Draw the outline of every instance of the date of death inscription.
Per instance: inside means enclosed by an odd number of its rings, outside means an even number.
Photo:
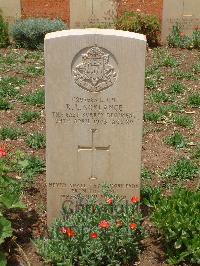
[[[66,103],[62,111],[58,110],[51,112],[52,119],[57,123],[64,124],[79,124],[100,125],[133,125],[135,121],[135,115],[133,112],[127,111],[125,106],[119,102],[116,98],[89,98],[73,97],[70,103]]]

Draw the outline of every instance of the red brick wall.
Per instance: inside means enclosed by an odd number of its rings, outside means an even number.
[[[120,0],[120,1],[118,0],[118,14],[124,13],[122,12],[125,11],[140,11],[142,12],[156,15],[161,21],[162,17],[163,1],[164,0]]]
[[[34,17],[40,17],[57,18],[57,17],[61,19],[65,22],[69,24],[70,18],[70,0],[21,0],[22,12],[22,16],[23,18]],[[117,0],[118,4],[118,14],[121,14],[124,10],[135,11],[139,10],[142,12],[153,14],[157,15],[160,20],[161,20],[162,16],[163,0]]]
[[[59,18],[63,20],[64,22],[69,23],[69,4],[70,0],[21,0],[22,12],[22,17],[25,18],[42,17],[55,18]]]

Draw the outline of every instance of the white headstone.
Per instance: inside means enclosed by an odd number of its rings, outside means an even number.
[[[198,27],[200,28],[200,0],[164,0],[163,6],[163,10],[162,31],[162,40],[164,43],[171,32],[171,31],[173,27],[176,23],[177,21],[182,27],[182,32],[186,34],[191,35],[197,26]]]
[[[83,28],[95,26],[99,25],[103,25],[107,24],[112,25],[113,21],[116,17],[116,6],[115,1],[111,0],[70,0],[70,28]]]
[[[146,40],[144,35],[127,32],[111,30],[87,29],[85,30],[71,30],[47,34],[45,41],[46,75],[46,107],[47,129],[47,172],[48,224],[52,221],[59,213],[64,202],[69,202],[79,193],[97,195],[99,184],[106,181],[120,194],[129,199],[133,196],[139,196],[140,190],[141,147],[142,137],[143,107]]]

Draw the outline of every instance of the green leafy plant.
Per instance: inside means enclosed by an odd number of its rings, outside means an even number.
[[[195,74],[199,74],[200,72],[200,62],[198,62],[192,65],[192,70]]]
[[[186,115],[174,115],[173,117],[173,121],[176,125],[186,128],[192,128],[193,126],[193,122],[192,118]]]
[[[37,239],[36,244],[39,252],[43,257],[45,261],[51,262],[56,265],[111,265],[109,266],[123,265],[132,261],[136,258],[139,252],[139,246],[140,240],[144,237],[143,228],[141,225],[141,215],[138,211],[138,198],[132,197],[129,204],[127,204],[119,197],[104,188],[102,201],[100,203],[94,198],[85,199],[85,204],[82,206],[84,199],[79,196],[76,201],[77,207],[75,211],[73,211],[69,208],[65,207],[63,209],[63,218],[57,220],[49,230],[49,238]]]
[[[195,93],[191,95],[188,97],[188,103],[193,107],[200,107],[200,94],[199,93]]]
[[[14,153],[16,154],[12,154],[10,160],[10,165],[13,172],[17,173],[18,176],[22,177],[22,181],[25,186],[30,184],[33,180],[33,178],[39,174],[43,173],[45,169],[45,164],[39,157],[32,155],[28,155],[20,151],[18,151]]]
[[[156,16],[152,15],[148,15],[141,13],[137,12],[133,12],[125,11],[116,21],[116,29],[128,31],[135,32],[143,34],[147,36],[147,40],[150,46],[154,46],[158,45],[160,36],[160,24]]]
[[[0,110],[8,110],[12,108],[11,104],[9,103],[10,102],[4,99],[0,98]]]
[[[44,42],[44,38],[46,34],[52,32],[66,29],[66,27],[64,23],[60,20],[54,20],[39,18],[35,19],[30,19],[18,20],[13,26],[11,32],[13,38],[17,45],[17,46],[32,49],[38,49],[42,47]]]
[[[162,193],[162,188],[159,187],[145,186],[141,188],[141,200],[142,204],[143,204],[149,207],[153,207],[156,203],[158,203],[161,197]]]
[[[162,115],[158,112],[144,112],[144,121],[146,121],[157,122],[162,120]]]
[[[150,96],[151,101],[155,102],[156,103],[167,102],[172,100],[170,98],[165,92],[159,91],[155,92],[153,92]]]
[[[176,76],[176,79],[181,80],[197,80],[197,79],[193,72],[191,71],[183,71],[178,69],[174,69],[172,70],[172,74],[175,78]]]
[[[163,172],[162,177],[164,177],[172,179],[178,179],[182,180],[187,179],[191,179],[197,176],[199,172],[199,168],[193,162],[188,159],[184,158],[183,158],[179,160],[174,164],[170,166]]]
[[[186,88],[185,87],[185,86],[178,82],[174,82],[176,83],[171,84],[168,91],[170,94],[180,94],[184,92]]]
[[[171,56],[169,52],[163,49],[157,48],[159,49],[155,49],[154,56],[154,61],[156,61],[157,66],[160,67],[176,67],[180,64],[179,63],[176,58],[175,59],[172,55]]]
[[[7,239],[7,238],[11,237],[13,233],[12,226],[10,221],[7,217],[6,215],[13,210],[19,209],[23,209],[24,205],[21,203],[20,198],[22,194],[22,188],[21,183],[17,180],[14,179],[9,176],[10,169],[7,165],[5,160],[4,159],[7,155],[5,151],[1,148],[0,149],[0,245],[2,245]],[[0,265],[5,266],[7,265],[6,260],[6,256],[3,251],[3,248],[0,254]]]
[[[174,147],[178,149],[179,148],[183,148],[187,146],[187,142],[181,133],[177,132],[175,132],[175,133],[170,136],[169,136],[164,139],[164,143],[166,143],[166,144]]]
[[[4,21],[3,17],[0,11],[0,48],[6,47],[8,46],[10,42],[9,40],[9,36],[8,23]]]
[[[184,262],[187,266],[191,263],[198,265],[200,264],[200,237],[199,239],[200,231],[200,220],[196,217],[200,217],[200,210],[199,206],[200,198],[200,190],[194,191],[189,191],[185,189],[176,189],[170,197],[162,197],[158,204],[156,204],[154,212],[151,218],[153,222],[158,229],[162,236],[165,242],[165,246],[167,249],[168,262],[171,264],[178,264]]]
[[[27,104],[39,106],[44,105],[45,101],[45,91],[42,89],[40,89],[31,94],[24,97],[23,100],[24,103],[29,103]]]
[[[149,169],[145,168],[142,168],[141,173],[141,177],[143,180],[147,179],[151,179],[152,177],[152,173]]]
[[[31,76],[35,77],[39,76],[43,76],[44,74],[44,67],[42,66],[26,66],[28,67],[24,68],[23,73],[28,75]]]
[[[16,140],[18,137],[23,135],[25,133],[20,129],[9,127],[4,127],[0,129],[0,139],[3,140],[9,139],[12,140]]]
[[[44,148],[46,144],[45,136],[42,134],[38,132],[36,133],[34,133],[27,137],[26,142],[26,143],[30,148],[37,149]]]
[[[40,118],[40,113],[39,113],[35,111],[24,111],[19,115],[17,117],[17,122],[21,124],[26,124],[24,123],[32,122]]]
[[[173,113],[178,113],[183,111],[182,107],[178,105],[174,105],[174,104],[172,105],[164,105],[159,107],[159,112],[163,115],[167,116],[172,114]]]
[[[27,81],[23,79],[21,79],[14,77],[5,77],[0,80],[0,97],[15,97],[19,92],[20,87],[23,85],[27,84]]]

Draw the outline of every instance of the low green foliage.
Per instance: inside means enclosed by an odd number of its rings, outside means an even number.
[[[144,121],[146,121],[157,122],[162,120],[162,115],[158,112],[144,112]]]
[[[192,128],[193,126],[193,122],[192,118],[186,115],[174,115],[173,117],[173,121],[176,125],[186,128]]]
[[[168,91],[170,94],[182,94],[185,90],[186,89],[184,85],[178,82],[174,82],[176,83],[171,84]]]
[[[193,107],[200,107],[200,94],[198,93],[197,93],[190,95],[188,98],[188,103]]]
[[[0,110],[8,110],[12,108],[12,107],[9,101],[5,100],[1,98],[0,99]]]
[[[152,90],[156,88],[157,86],[157,81],[153,79],[147,78],[145,80],[145,87],[148,89]]]
[[[149,207],[153,207],[158,201],[159,203],[159,201],[161,197],[162,189],[159,187],[145,186],[141,188],[141,202],[145,205]]]
[[[9,36],[8,23],[4,21],[2,14],[0,12],[0,48],[6,47],[8,46],[10,42],[9,41]]]
[[[199,170],[197,166],[191,160],[184,158],[183,158],[179,160],[174,164],[170,166],[163,172],[162,177],[164,177],[172,179],[181,179],[179,180],[191,179],[197,176],[199,172]]]
[[[200,47],[200,30],[197,29],[193,31],[193,32],[192,36],[188,36],[181,32],[182,28],[181,25],[179,25],[178,23],[174,25],[172,31],[168,37],[168,45],[171,47],[181,48],[192,49],[194,48],[199,49]]]
[[[11,32],[13,38],[16,43],[17,46],[32,49],[39,49],[43,47],[44,39],[45,35],[48,33],[52,32],[66,29],[66,27],[64,23],[60,20],[54,20],[39,18],[35,19],[28,19],[18,20],[13,26]]]
[[[0,139],[2,140],[11,139],[9,140],[14,140],[19,139],[17,138],[21,136],[25,133],[20,129],[9,127],[4,127],[0,129]]]
[[[55,265],[111,265],[109,266],[123,265],[132,262],[137,256],[139,252],[139,246],[140,240],[144,237],[143,228],[141,225],[141,215],[138,211],[138,199],[134,197],[130,199],[130,203],[126,204],[122,199],[107,191],[103,191],[102,203],[98,203],[94,198],[85,199],[85,204],[83,205],[84,200],[80,196],[75,203],[77,206],[76,211],[72,212],[71,208],[64,207],[63,212],[64,218],[57,220],[49,230],[49,239],[40,239],[36,241],[38,252],[44,257],[45,261],[51,262]]]
[[[42,134],[38,132],[36,133],[34,133],[27,137],[26,142],[26,143],[30,148],[37,149],[44,148],[46,144],[45,136]]]
[[[141,173],[141,178],[144,180],[153,178],[152,177],[152,173],[149,169],[145,168],[142,168]]]
[[[177,132],[175,132],[175,133],[170,136],[169,136],[164,139],[164,143],[166,143],[168,145],[175,147],[176,149],[181,148],[183,148],[187,146],[187,142],[181,133]]]
[[[39,106],[44,105],[45,101],[45,91],[42,89],[40,89],[31,94],[26,96],[23,98],[23,102],[31,105]]]
[[[172,114],[173,113],[179,113],[183,111],[182,107],[178,105],[163,105],[159,107],[159,112],[163,115],[167,116]]]
[[[24,205],[21,203],[20,198],[22,194],[22,187],[20,182],[14,179],[9,176],[9,172],[10,170],[6,163],[6,159],[5,161],[1,156],[0,161],[0,245],[1,245],[5,242],[7,238],[12,236],[13,232],[11,222],[6,218],[6,214],[7,214],[13,210],[20,209],[24,208]],[[2,252],[0,252],[0,262],[2,266],[7,265],[6,260],[6,255]]]
[[[199,74],[200,72],[200,62],[198,62],[194,64],[193,63],[192,70],[195,74]]]
[[[192,71],[184,71],[177,69],[173,69],[172,72],[172,74],[176,79],[181,80],[197,80],[197,78]]]
[[[194,148],[191,153],[192,153],[192,159],[197,159],[199,162],[200,158],[200,142],[197,146],[197,147]]]
[[[200,234],[200,220],[197,218],[200,217],[200,191],[188,191],[185,189],[176,189],[170,197],[162,197],[156,205],[154,212],[151,219],[162,235],[165,242],[165,246],[167,249],[168,262],[175,265],[184,262],[186,266],[192,263],[199,265],[200,263],[200,240],[199,236]]]
[[[33,178],[39,174],[43,173],[45,169],[45,165],[43,161],[38,157],[33,155],[28,155],[20,151],[17,151],[16,153],[12,155],[10,164],[11,162],[12,171],[17,173],[18,176],[22,177],[22,181],[24,185],[29,185],[33,180]]]
[[[158,65],[154,65],[150,67],[148,67],[146,68],[145,73],[145,87],[149,89],[153,89],[157,88],[158,85],[163,81],[163,77],[161,71],[159,69]]]
[[[33,77],[43,76],[44,74],[44,67],[42,66],[28,66],[24,68],[23,73]]]
[[[159,48],[154,50],[154,60],[156,63],[158,67],[176,67],[180,64],[179,63],[176,58],[173,57],[175,56],[169,55],[171,54],[167,51],[163,49],[162,49]]]
[[[23,111],[17,118],[17,122],[21,124],[26,124],[24,123],[32,122],[40,118],[40,113],[35,111]]]
[[[116,29],[140,33],[146,35],[148,43],[150,46],[154,46],[158,45],[160,36],[160,24],[157,17],[153,15],[147,15],[142,13],[125,11],[117,20],[116,23]]]
[[[16,77],[5,77],[0,80],[0,97],[15,97],[19,92],[20,87],[28,83],[27,82],[27,81],[23,79],[20,79]]]
[[[156,91],[158,92],[153,92],[150,96],[151,101],[155,102],[156,103],[166,102],[171,101],[171,99],[166,93],[161,91]]]

